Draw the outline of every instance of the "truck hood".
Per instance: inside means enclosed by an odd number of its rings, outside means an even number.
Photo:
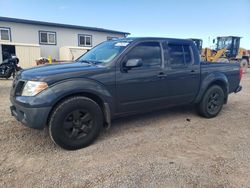
[[[69,63],[60,63],[43,65],[21,71],[20,75],[19,75],[21,79],[26,80],[40,81],[44,81],[50,84],[59,80],[62,80],[71,78],[75,78],[88,77],[93,74],[93,72],[99,71],[104,69],[105,67],[103,66],[79,62],[71,62]]]

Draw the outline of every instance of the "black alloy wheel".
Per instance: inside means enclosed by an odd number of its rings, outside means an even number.
[[[219,94],[221,93],[219,93],[215,91],[214,93],[213,91],[209,97],[207,105],[207,110],[210,114],[214,114],[217,113],[220,107],[223,103],[223,99],[221,95]]]
[[[67,136],[72,139],[79,139],[88,135],[89,131],[90,133],[93,126],[93,118],[90,114],[90,113],[83,109],[78,109],[68,114],[65,118],[63,124],[63,128]]]
[[[218,115],[222,108],[224,103],[224,99],[225,95],[223,90],[220,86],[216,85],[211,85],[213,86],[210,86],[203,96],[203,97],[200,102],[197,106],[197,110],[200,115],[207,118],[212,118]]]
[[[74,96],[64,100],[58,104],[52,112],[50,117],[49,124],[49,131],[51,139],[58,145],[63,148],[69,150],[74,150],[86,147],[90,145],[97,137],[100,131],[104,124],[103,117],[103,113],[99,105],[94,101],[86,97],[82,96]]]

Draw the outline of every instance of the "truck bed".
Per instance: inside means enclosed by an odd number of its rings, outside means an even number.
[[[212,71],[213,74],[221,74],[221,73],[225,74],[228,80],[229,86],[229,93],[230,93],[234,92],[237,88],[239,84],[240,80],[239,70],[240,68],[240,64],[238,63],[229,63],[211,62],[201,62],[201,80],[203,80],[209,73],[210,75]]]

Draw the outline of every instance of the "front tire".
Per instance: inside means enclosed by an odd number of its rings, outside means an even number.
[[[99,106],[96,102],[86,97],[80,96],[76,96],[67,99],[60,103],[54,110],[49,121],[49,132],[50,136],[54,143],[65,149],[70,150],[74,150],[83,148],[89,146],[97,137],[103,125],[103,115],[102,111]]]
[[[224,103],[224,92],[221,87],[217,85],[213,85],[206,91],[200,103],[198,104],[197,109],[199,114],[204,117],[208,118],[212,118],[218,115],[222,108]]]

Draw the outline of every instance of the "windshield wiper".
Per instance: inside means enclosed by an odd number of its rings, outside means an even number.
[[[85,60],[78,60],[75,62],[80,62],[89,64],[94,65],[95,63],[91,61]]]
[[[82,62],[94,65],[103,63],[104,62],[92,60],[79,60],[76,62]]]

